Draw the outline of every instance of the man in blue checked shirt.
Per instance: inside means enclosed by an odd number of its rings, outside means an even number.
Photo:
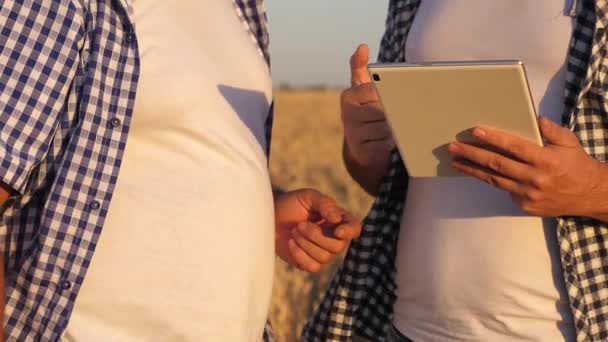
[[[267,61],[267,33],[262,1],[188,0],[172,2],[154,0],[76,1],[3,0],[0,4],[0,171],[2,212],[1,231],[5,275],[1,278],[6,295],[4,314],[4,338],[11,341],[131,341],[135,340],[252,341],[271,338],[264,330],[271,293],[275,250],[280,257],[303,270],[317,272],[359,234],[360,225],[330,198],[308,188],[273,197],[267,169],[272,96]]]

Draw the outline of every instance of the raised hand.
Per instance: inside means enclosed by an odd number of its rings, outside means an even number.
[[[276,249],[277,255],[290,264],[308,272],[319,272],[323,266],[328,264],[340,253],[346,249],[350,241],[359,236],[361,229],[360,223],[350,214],[343,209],[331,198],[315,190],[308,189],[289,192],[280,196],[275,199]]]
[[[375,194],[381,179],[386,172],[389,164],[391,152],[395,146],[390,130],[386,121],[384,111],[376,91],[368,75],[367,66],[369,59],[369,48],[365,45],[360,45],[350,59],[351,75],[351,87],[343,91],[341,97],[342,123],[343,121],[345,139],[344,156],[347,168],[353,177],[369,193]]]

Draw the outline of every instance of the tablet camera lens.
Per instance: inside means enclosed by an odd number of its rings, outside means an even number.
[[[380,76],[377,74],[373,74],[372,76],[374,81],[380,81]]]

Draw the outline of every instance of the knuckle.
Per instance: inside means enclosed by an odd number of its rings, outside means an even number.
[[[532,214],[532,208],[530,204],[526,202],[524,202],[520,204],[521,209],[527,214]]]
[[[499,181],[497,177],[493,175],[488,175],[485,180],[490,185],[496,187],[498,187],[499,183]]]
[[[541,200],[542,200],[542,194],[540,191],[532,190],[527,190],[524,195],[526,200],[525,202],[528,204],[530,204],[533,202],[537,202]]]
[[[373,84],[374,83],[368,82],[370,83],[365,83],[358,86],[361,92],[361,94],[371,99],[373,99],[377,96],[375,88]]]
[[[303,190],[307,196],[310,196],[311,198],[315,198],[323,196],[323,194],[319,191],[315,189],[311,188],[307,188]]]
[[[334,198],[329,195],[319,192],[320,198],[321,196],[321,201],[322,205],[326,207],[328,211],[338,211],[339,209],[337,203]]]
[[[548,158],[546,161],[546,166],[551,170],[559,170],[562,168],[562,164],[560,159],[556,158]]]
[[[530,200],[527,198],[527,194],[525,193],[519,196],[512,196],[512,198],[515,204],[523,211],[527,214],[531,214],[531,210],[533,210],[532,204]]]
[[[539,189],[543,189],[547,187],[549,185],[550,181],[548,177],[543,175],[537,175],[532,178],[532,184],[535,188]],[[538,192],[532,192],[535,194]]]
[[[292,230],[291,235],[291,236],[298,246],[301,242],[304,238],[305,234],[301,233],[298,228],[296,228]]]
[[[493,158],[488,161],[488,167],[492,170],[498,172],[499,172],[502,170],[503,166],[503,164],[501,160],[497,158]]]
[[[303,225],[298,229],[294,230],[293,236],[298,238],[300,242],[306,238],[310,238],[313,233],[311,230],[311,229],[310,225]]]
[[[301,241],[305,239],[310,239],[312,235],[312,233],[311,229],[309,225],[304,225],[306,226],[303,226],[298,229],[294,230],[293,236],[297,238],[298,241]]]
[[[312,226],[310,230],[309,235],[310,239],[314,241],[321,241],[324,237],[323,233],[319,227],[313,226]]]
[[[524,212],[529,215],[536,216],[541,216],[541,212],[538,209],[538,208],[532,205],[530,205],[524,209]]]

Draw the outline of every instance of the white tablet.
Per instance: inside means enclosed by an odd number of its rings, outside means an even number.
[[[447,150],[448,144],[453,141],[474,142],[470,129],[477,126],[493,127],[517,134],[542,146],[542,139],[538,128],[535,109],[528,85],[523,63],[519,61],[484,61],[482,62],[452,62],[409,64],[369,64],[368,70],[384,107],[387,119],[410,176],[415,177],[457,176],[464,175],[450,166],[452,159]]]

